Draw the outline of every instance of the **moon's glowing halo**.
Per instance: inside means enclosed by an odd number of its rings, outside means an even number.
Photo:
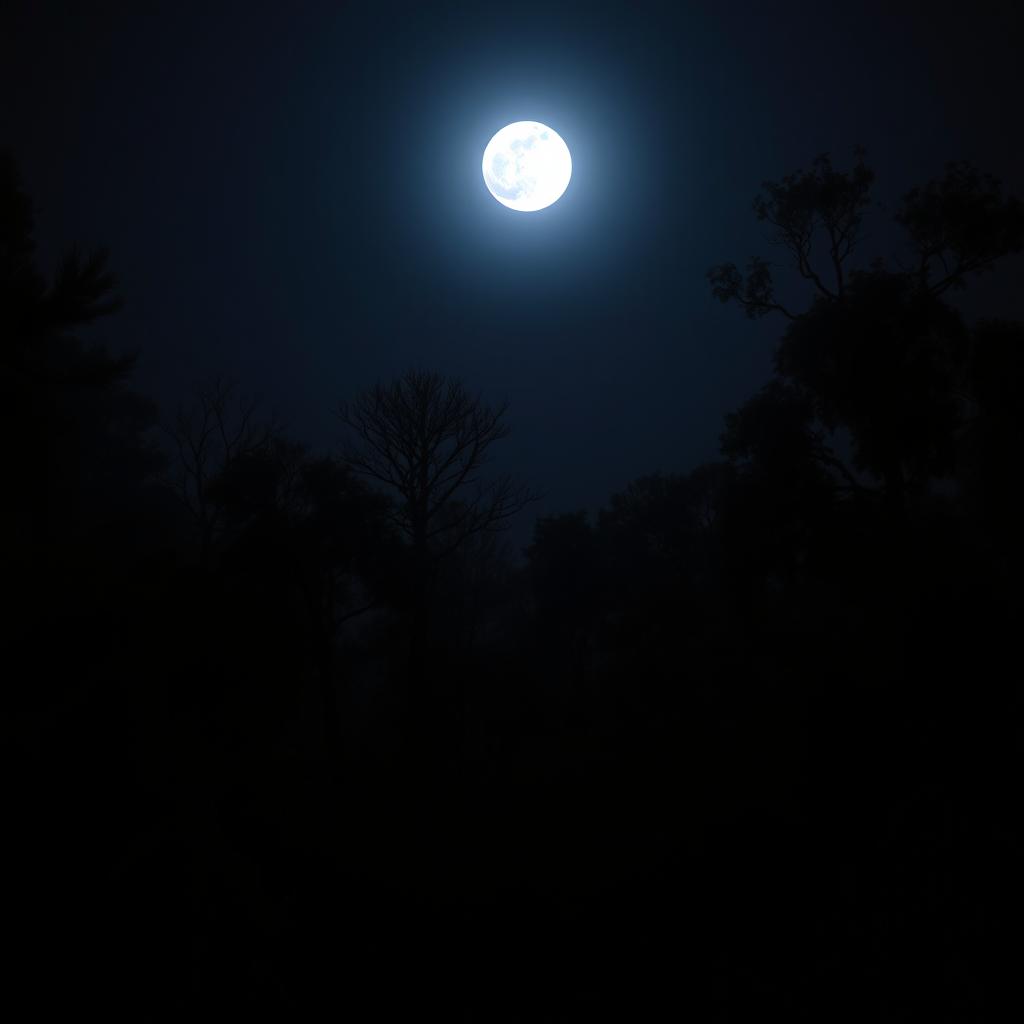
[[[507,125],[493,136],[484,151],[482,165],[484,181],[493,197],[505,206],[521,212],[533,212],[551,205],[563,195],[570,181],[572,169],[571,155],[564,141],[553,129],[535,121],[522,121]]]

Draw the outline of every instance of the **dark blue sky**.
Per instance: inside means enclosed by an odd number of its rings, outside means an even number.
[[[877,199],[891,206],[907,187],[938,174],[949,159],[970,159],[1023,195],[1021,19],[1010,3],[901,11],[893,4],[514,4],[487,13],[482,4],[57,4],[38,1],[9,6],[0,23],[0,144],[12,148],[38,206],[42,255],[48,261],[67,242],[109,246],[127,306],[102,332],[115,348],[139,351],[138,384],[168,411],[203,378],[219,371],[264,396],[301,438],[326,447],[338,434],[331,408],[358,388],[414,364],[458,375],[487,396],[508,398],[512,431],[499,461],[548,493],[538,512],[595,506],[640,473],[686,469],[715,455],[722,418],[766,380],[776,323],[751,324],[711,298],[703,273],[714,262],[768,251],[749,206],[760,182],[806,165],[822,150],[844,165],[861,143],[879,176]],[[514,214],[489,197],[479,172],[482,149],[498,127],[526,118],[555,127],[571,148],[575,173],[563,200],[537,215]],[[982,284],[968,301],[987,311],[1022,316],[1019,260]],[[865,253],[890,254],[895,239],[879,211]]]

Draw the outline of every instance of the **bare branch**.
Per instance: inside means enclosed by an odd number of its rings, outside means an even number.
[[[457,546],[474,533],[496,529],[533,498],[526,491],[518,492],[503,479],[482,487],[478,482],[494,443],[508,435],[505,402],[492,406],[466,390],[461,382],[416,369],[387,384],[378,383],[339,408],[339,417],[350,433],[343,454],[350,468],[398,493],[402,503],[393,518],[417,549],[424,550],[439,538],[445,539],[445,550]]]
[[[221,525],[221,511],[211,497],[210,486],[225,474],[236,460],[265,451],[281,433],[281,427],[272,416],[256,423],[259,402],[238,395],[234,384],[218,376],[199,388],[190,406],[179,405],[173,425],[166,429],[178,452],[179,474],[176,489],[180,500],[196,522],[205,552]]]
[[[712,267],[707,274],[714,296],[722,302],[736,301],[750,319],[757,319],[771,312],[780,312],[788,319],[795,320],[796,316],[776,300],[770,266],[767,262],[755,256],[750,259],[745,277],[732,262]]]

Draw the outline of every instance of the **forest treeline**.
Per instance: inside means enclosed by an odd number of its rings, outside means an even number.
[[[469,1021],[644,1019],[666,1004],[705,1021],[758,1019],[771,1009],[793,1020],[992,1020],[1015,975],[1015,865],[1021,862],[1018,801],[1024,326],[996,320],[966,321],[953,296],[1023,245],[1024,210],[995,180],[962,163],[907,194],[895,217],[906,243],[898,264],[874,258],[863,228],[874,179],[861,154],[845,172],[827,158],[762,188],[753,208],[783,258],[716,265],[708,274],[713,296],[780,323],[772,379],[726,420],[717,462],[629,481],[598,511],[539,517],[522,558],[509,557],[500,531],[536,497],[527,485],[490,473],[488,457],[514,424],[516,412],[426,368],[339,394],[337,452],[313,452],[229,382],[216,379],[162,412],[132,387],[132,363],[82,339],[119,306],[106,256],[72,250],[48,278],[34,260],[32,203],[9,156],[0,161],[0,377],[4,456],[4,670],[13,771],[9,869],[19,973],[39,1008],[96,1007],[115,1019],[314,1018],[324,1007],[355,1020],[393,1020],[432,1005]]]

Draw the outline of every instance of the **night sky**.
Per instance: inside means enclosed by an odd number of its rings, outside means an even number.
[[[112,348],[139,352],[136,384],[168,413],[204,379],[221,372],[278,410],[294,435],[324,449],[336,443],[340,431],[331,409],[358,389],[414,365],[459,376],[490,399],[508,398],[513,432],[496,460],[547,493],[534,513],[594,508],[634,477],[654,471],[684,471],[716,455],[722,418],[767,380],[777,322],[751,323],[713,299],[704,276],[710,264],[770,252],[749,205],[761,182],[807,165],[824,150],[844,169],[859,143],[879,176],[875,199],[890,206],[911,186],[941,174],[945,161],[967,159],[1024,193],[1020,15],[1008,4],[949,5],[837,4],[512,4],[421,4],[35,3],[7,4],[0,25],[0,141],[14,153],[37,208],[41,257],[49,267],[67,243],[109,247],[126,306],[101,329]],[[560,133],[571,149],[575,172],[565,197],[539,214],[516,214],[492,200],[480,176],[480,156],[490,136],[507,122],[539,119]],[[966,300],[991,313],[1020,317],[1024,304],[1010,289],[1020,257],[972,288]],[[892,255],[895,240],[883,209],[872,219],[865,255]]]

